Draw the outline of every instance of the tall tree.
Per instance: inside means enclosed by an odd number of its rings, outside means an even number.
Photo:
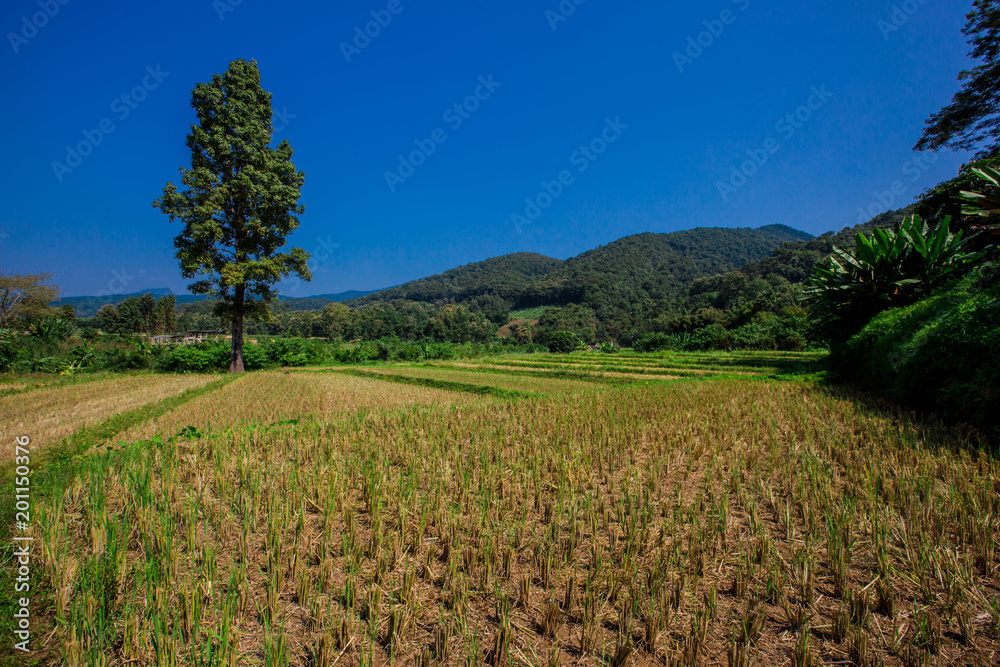
[[[312,277],[306,265],[309,255],[300,248],[284,250],[288,236],[297,228],[304,209],[298,202],[305,175],[292,164],[292,149],[287,140],[271,148],[273,129],[271,95],[261,87],[260,74],[256,61],[235,60],[223,75],[214,74],[211,82],[196,85],[191,100],[199,122],[186,138],[191,154],[191,169],[181,169],[184,192],[168,182],[160,199],[153,203],[165,214],[184,223],[184,229],[174,240],[183,276],[197,281],[188,286],[192,293],[218,296],[217,314],[231,321],[232,341],[230,372],[243,372],[244,318],[270,318],[268,306],[277,296],[274,284],[294,273],[308,282]]]
[[[158,305],[163,311],[163,333],[171,334],[175,332],[176,326],[176,297],[172,294],[163,297],[159,300]]]
[[[0,328],[6,328],[19,319],[33,319],[44,315],[50,310],[49,303],[58,298],[58,287],[45,284],[52,278],[51,274],[42,274],[0,274]]]
[[[119,320],[118,311],[115,305],[111,304],[106,304],[101,307],[96,315],[96,319],[101,329],[108,333],[119,333]]]
[[[957,78],[964,83],[950,104],[932,116],[927,122],[922,137],[915,146],[916,150],[938,150],[944,147],[977,151],[980,158],[1000,152],[1000,0],[975,0],[972,11],[967,15],[967,23],[963,31],[972,47],[969,57],[982,62],[971,70],[962,71]]]
[[[150,335],[153,331],[154,325],[153,318],[156,307],[156,298],[150,293],[145,293],[139,299],[139,309],[142,322],[142,331]]]

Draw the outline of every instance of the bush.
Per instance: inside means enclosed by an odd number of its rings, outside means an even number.
[[[676,349],[676,336],[663,333],[651,333],[643,336],[636,341],[633,347],[636,351],[643,352],[655,352],[670,349]]]
[[[1000,361],[1000,286],[979,287],[979,274],[973,274],[957,286],[940,291],[912,305],[888,310],[876,316],[857,334],[833,350],[830,367],[842,377],[912,407],[983,425],[1000,427]]]
[[[556,331],[549,337],[548,344],[549,351],[560,353],[568,353],[579,349],[583,344],[579,336],[573,332],[567,331]]]
[[[228,366],[230,355],[230,346],[217,343],[202,343],[195,345],[184,345],[173,348],[160,360],[159,369],[164,371],[183,372],[197,372],[202,373],[222,370]]]

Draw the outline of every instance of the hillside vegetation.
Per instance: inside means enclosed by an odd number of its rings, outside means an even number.
[[[460,303],[482,296],[495,295],[510,304],[517,301],[523,291],[541,277],[548,274],[562,265],[563,261],[535,253],[522,252],[506,255],[467,265],[433,276],[382,291],[350,301],[348,305],[357,306],[400,299],[426,303],[441,301]]]

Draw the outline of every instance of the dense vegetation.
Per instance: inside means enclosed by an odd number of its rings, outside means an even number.
[[[1000,371],[996,362],[1000,355],[1000,292],[996,245],[1000,173],[981,163],[968,171],[978,178],[977,192],[965,191],[959,226],[974,235],[963,241],[963,231],[951,233],[949,215],[933,228],[925,224],[918,234],[919,215],[895,227],[892,233],[874,234],[871,240],[859,234],[854,251],[839,250],[829,267],[817,267],[813,280],[814,309],[825,325],[832,348],[831,367],[840,377],[910,406],[1000,430]],[[938,197],[947,187],[938,186],[929,196]]]
[[[439,302],[451,303],[490,304],[497,299],[502,300],[507,311],[519,301],[524,290],[562,265],[560,260],[534,253],[515,253],[467,265],[430,277],[385,290],[351,301],[349,305],[360,306],[402,300],[433,304]]]

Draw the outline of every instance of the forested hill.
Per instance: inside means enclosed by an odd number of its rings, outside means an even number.
[[[431,303],[441,300],[459,302],[466,302],[480,297],[494,295],[508,302],[515,302],[526,288],[543,276],[550,273],[564,263],[560,260],[534,253],[521,252],[494,258],[449,270],[441,274],[411,282],[350,301],[347,305],[356,306],[399,299],[418,302]]]
[[[659,300],[677,297],[685,293],[687,285],[697,278],[724,273],[765,258],[783,243],[813,239],[811,235],[784,225],[769,225],[758,229],[700,228],[670,233],[644,233],[626,237],[563,261],[531,253],[516,253],[465,266],[347,302],[352,307],[398,300],[432,303],[443,300],[467,304],[474,310],[483,309],[485,300],[500,300],[510,309],[577,303],[593,306],[634,304],[648,299]]]
[[[613,305],[633,304],[648,299],[657,300],[668,299],[683,293],[689,283],[698,278],[726,272],[768,257],[777,248],[786,242],[810,240],[813,236],[783,225],[769,225],[758,229],[700,228],[670,233],[645,233],[627,237],[569,259],[558,269],[538,281],[521,295],[516,307],[585,303],[595,308]]]

